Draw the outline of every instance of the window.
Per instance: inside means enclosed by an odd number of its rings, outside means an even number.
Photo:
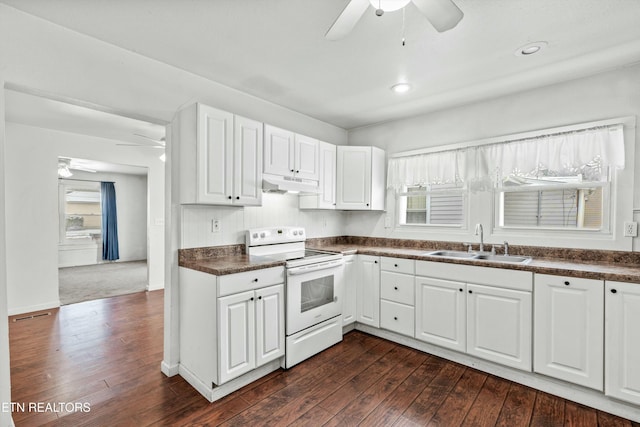
[[[66,182],[60,184],[60,216],[61,220],[60,229],[60,238],[61,242],[73,243],[78,243],[91,240],[100,237],[102,224],[101,205],[101,196],[99,183],[84,182],[76,184]]]
[[[519,185],[504,186],[498,193],[499,201],[497,225],[500,227],[539,228],[555,228],[583,230],[601,230],[606,226],[605,218],[608,213],[607,206],[604,202],[608,195],[608,185],[600,182],[580,183],[578,177],[555,177],[552,181],[546,180],[523,179]]]
[[[425,187],[419,186],[413,186],[405,187],[405,191],[398,194],[399,208],[399,221],[401,225],[440,225],[459,226],[463,224],[464,220],[464,211],[465,199],[462,185],[450,184],[433,184]]]

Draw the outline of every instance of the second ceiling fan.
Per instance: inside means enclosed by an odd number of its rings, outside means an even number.
[[[327,32],[324,37],[330,40],[337,40],[344,37],[354,28],[356,24],[363,15],[369,6],[373,6],[376,10],[376,15],[381,16],[386,12],[397,10],[405,7],[408,3],[412,2],[434,27],[439,32],[443,32],[448,30],[454,28],[463,17],[463,12],[450,0],[351,0]]]

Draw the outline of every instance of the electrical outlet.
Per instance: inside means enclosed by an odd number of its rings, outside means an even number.
[[[215,219],[213,220],[212,221],[212,227],[211,231],[214,233],[219,233],[221,230],[221,222],[219,219]]]
[[[638,223],[636,222],[625,222],[624,225],[624,236],[627,237],[637,237],[638,235]]]

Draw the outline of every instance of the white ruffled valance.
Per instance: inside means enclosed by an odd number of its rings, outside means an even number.
[[[607,181],[609,169],[623,169],[625,163],[623,129],[622,125],[609,126],[542,136],[533,138],[514,140],[460,149],[393,158],[389,160],[387,179],[387,186],[398,191],[407,186],[452,183],[467,183],[474,189],[498,186],[508,178],[513,176],[538,178],[544,177],[581,175],[584,181]]]

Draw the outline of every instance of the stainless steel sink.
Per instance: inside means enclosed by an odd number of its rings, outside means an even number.
[[[446,258],[461,259],[496,262],[499,263],[504,263],[525,264],[529,263],[532,259],[531,257],[520,256],[500,255],[488,253],[480,253],[460,251],[456,251],[440,250],[441,251],[436,251],[425,253],[425,255]]]
[[[484,254],[477,254],[471,259],[478,260],[492,261],[494,262],[509,263],[526,264],[532,260],[532,257],[514,256],[506,255]]]
[[[473,258],[476,254],[474,253],[462,251],[456,251],[440,250],[442,251],[437,251],[425,253],[425,255],[442,257],[449,258],[465,259],[469,259]]]

